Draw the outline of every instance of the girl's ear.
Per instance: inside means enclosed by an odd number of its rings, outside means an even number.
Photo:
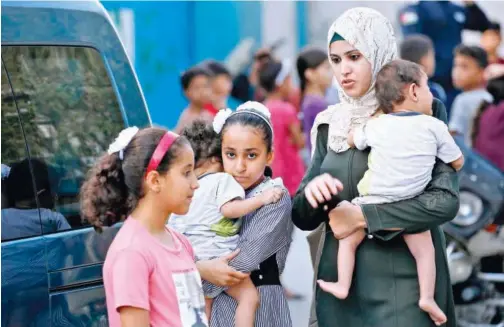
[[[314,74],[314,70],[310,68],[307,68],[304,73],[304,76],[307,81],[310,82],[313,80]]]
[[[145,177],[144,181],[146,188],[158,194],[161,190],[161,183],[160,179],[161,177],[159,173],[159,172],[155,171],[150,171]]]
[[[274,150],[270,151],[267,155],[267,165],[271,165],[272,161],[273,163],[274,157]]]

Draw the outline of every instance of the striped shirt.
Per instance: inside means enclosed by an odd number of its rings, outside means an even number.
[[[288,191],[286,189],[283,196],[278,203],[265,206],[244,217],[238,245],[240,253],[228,264],[240,272],[251,272],[259,268],[259,264],[275,254],[280,275],[283,271],[286,259],[292,238],[291,201]],[[281,285],[264,285],[258,287],[260,298],[260,304],[256,314],[255,327],[292,327],[288,305]],[[237,306],[236,301],[222,291],[213,301],[210,327],[233,327],[235,314]],[[256,189],[261,188],[269,179],[268,179],[246,194],[247,199],[254,195]]]

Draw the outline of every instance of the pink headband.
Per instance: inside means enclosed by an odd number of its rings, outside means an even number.
[[[161,139],[156,148],[151,158],[147,168],[146,175],[150,172],[156,170],[167,152],[178,137],[180,136],[172,132],[168,131]]]

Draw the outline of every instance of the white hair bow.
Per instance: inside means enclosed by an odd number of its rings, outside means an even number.
[[[110,154],[114,153],[119,152],[119,157],[122,161],[124,158],[124,150],[128,145],[136,134],[138,133],[139,129],[138,127],[134,126],[133,127],[129,127],[121,131],[115,140],[109,147],[107,152]]]

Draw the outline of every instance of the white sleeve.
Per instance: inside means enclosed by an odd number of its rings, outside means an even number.
[[[440,120],[436,119],[433,130],[436,137],[437,145],[437,157],[445,163],[448,164],[456,160],[462,156],[462,152],[455,142],[452,136],[449,132],[448,127]]]
[[[362,150],[366,149],[369,146],[367,141],[366,132],[367,124],[358,127],[354,129],[353,134],[354,139],[354,143],[357,149]]]
[[[232,200],[237,199],[245,199],[245,192],[241,185],[229,174],[224,173],[223,175],[222,173],[218,182],[216,196],[216,202],[220,210],[223,205]]]

